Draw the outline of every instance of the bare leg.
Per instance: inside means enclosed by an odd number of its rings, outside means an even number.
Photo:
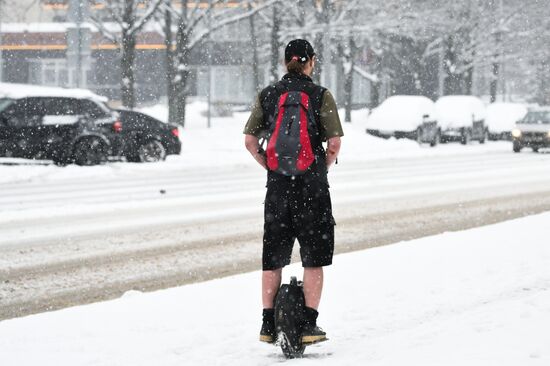
[[[279,289],[281,282],[282,268],[274,270],[267,270],[262,272],[262,296],[263,308],[269,309],[274,307],[274,298],[278,289]]]
[[[312,308],[316,310],[318,309],[321,297],[323,285],[323,267],[305,267],[304,270],[303,280],[305,300],[306,306]]]

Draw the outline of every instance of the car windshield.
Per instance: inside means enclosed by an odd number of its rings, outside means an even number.
[[[550,111],[532,111],[527,114],[520,122],[520,123],[529,124],[550,124]]]
[[[0,98],[0,112],[4,111],[7,107],[13,103],[13,99],[4,98]]]

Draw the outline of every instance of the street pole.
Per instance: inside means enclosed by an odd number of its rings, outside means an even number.
[[[77,25],[78,35],[77,54],[76,77],[76,87],[79,88],[81,87],[82,63],[82,0],[79,0],[77,10]]]
[[[445,40],[442,38],[440,43],[438,55],[439,60],[438,61],[438,97],[440,97],[444,96],[445,74],[444,76],[445,71],[444,69],[445,47]]]
[[[207,40],[208,44],[207,50],[208,54],[207,56],[208,60],[208,81],[207,102],[208,106],[207,107],[207,128],[211,128],[211,101],[212,67],[212,55],[211,57],[212,49],[211,26],[212,1],[213,0],[209,0],[208,5],[209,3],[208,12],[208,36]]]

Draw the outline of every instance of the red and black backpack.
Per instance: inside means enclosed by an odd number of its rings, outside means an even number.
[[[319,130],[310,98],[306,91],[294,90],[285,90],[280,94],[272,116],[269,131],[268,142],[266,150],[268,168],[272,171],[288,176],[292,176],[304,174],[316,159],[316,153],[321,145],[319,139]]]

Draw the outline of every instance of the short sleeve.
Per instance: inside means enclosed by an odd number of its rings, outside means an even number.
[[[243,133],[246,134],[255,136],[259,138],[262,136],[262,133],[265,129],[263,118],[263,110],[261,104],[259,94],[256,98],[254,105],[252,109],[251,114],[245,126]]]
[[[344,134],[340,119],[338,113],[337,107],[334,98],[328,89],[323,95],[322,102],[320,118],[321,124],[324,130],[323,137],[327,139],[334,137],[343,136]]]

